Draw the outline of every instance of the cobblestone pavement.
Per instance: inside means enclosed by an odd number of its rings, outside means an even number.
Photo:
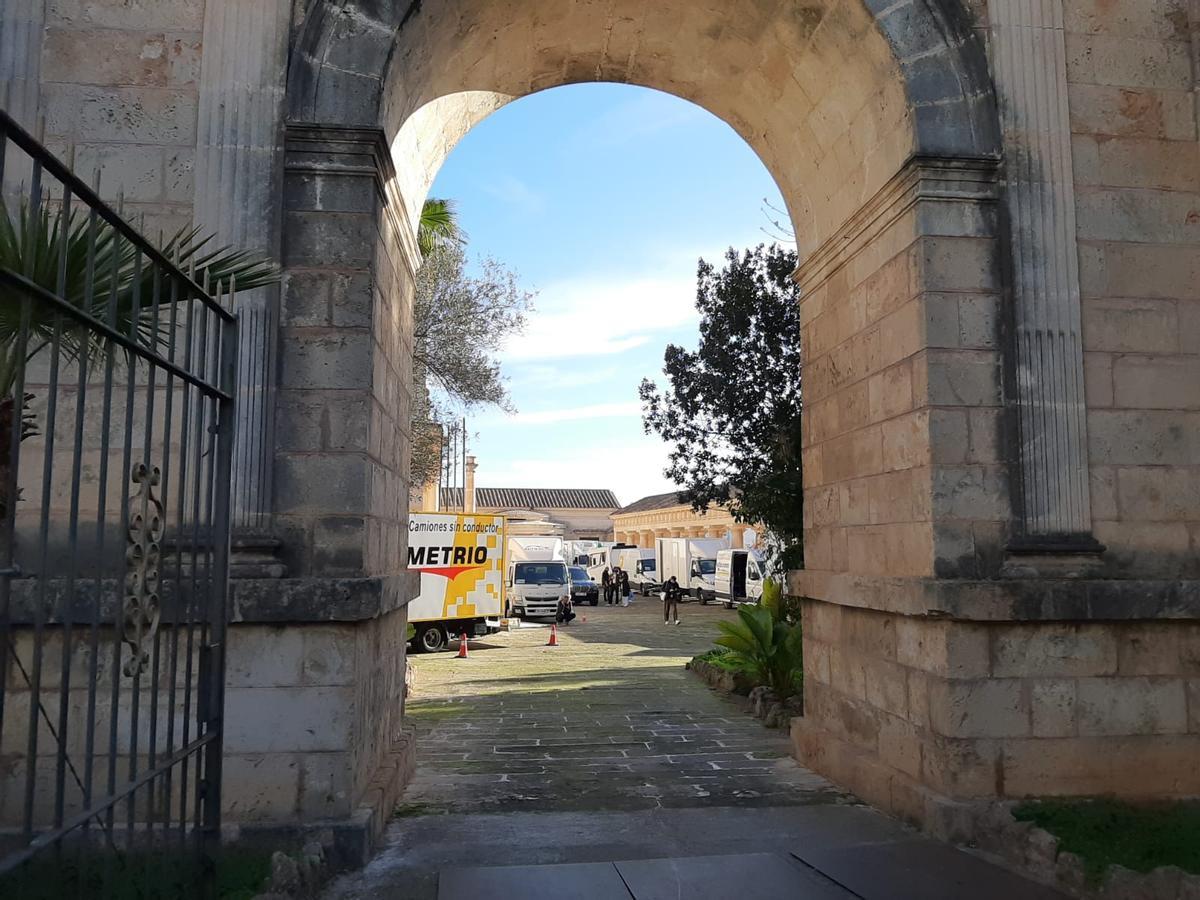
[[[547,647],[548,627],[529,627],[472,642],[468,660],[449,653],[412,657],[417,683],[406,713],[417,729],[418,765],[415,777],[404,796],[401,812],[624,810],[705,806],[774,806],[835,801],[841,796],[823,779],[793,763],[786,731],[767,729],[728,699],[717,696],[682,667],[690,657],[711,647],[718,621],[735,615],[719,606],[686,605],[680,626],[663,626],[659,602],[638,598],[631,607],[580,607],[580,619],[559,631],[559,647]]]

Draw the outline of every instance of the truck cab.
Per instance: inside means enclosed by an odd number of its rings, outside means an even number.
[[[560,599],[569,599],[570,591],[567,565],[564,561],[550,560],[546,561],[525,561],[513,563],[509,571],[509,612],[514,615],[526,617],[555,617]]]
[[[657,568],[653,550],[644,549],[640,551],[640,557],[636,560],[631,578],[631,587],[640,591],[643,596],[648,596],[659,589],[661,584],[657,576]]]
[[[763,585],[766,578],[766,560],[758,551],[751,549],[726,549],[718,552],[716,560],[714,587],[716,599],[724,603],[727,608],[732,609],[739,603],[760,603],[763,591]]]

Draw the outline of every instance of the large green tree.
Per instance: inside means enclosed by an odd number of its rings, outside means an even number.
[[[791,276],[798,262],[794,250],[762,246],[739,253],[730,248],[720,270],[702,259],[699,264],[696,306],[701,316],[698,347],[694,352],[675,345],[667,346],[664,359],[665,387],[645,378],[640,387],[645,432],[658,434],[672,446],[666,476],[682,487],[681,493],[698,510],[725,503],[740,522],[762,523],[787,544],[802,539],[801,420],[801,353],[798,290]]]

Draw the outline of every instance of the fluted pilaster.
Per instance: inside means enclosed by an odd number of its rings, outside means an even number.
[[[290,5],[276,0],[208,0],[204,28],[204,53],[199,100],[195,219],[205,230],[215,232],[219,243],[263,250],[279,257],[282,171],[282,125]],[[233,467],[233,528],[255,531],[270,527],[273,384],[277,348],[279,290],[272,288],[237,295],[239,314],[238,428]]]
[[[36,122],[39,106],[40,84],[40,68],[45,18],[45,0],[4,0],[0,5],[0,103],[19,124],[31,131],[36,131]]]
[[[1020,474],[1019,518],[1024,534],[1018,536],[1018,544],[1090,543],[1091,527],[1081,333],[1081,317],[1074,186],[1067,98],[1065,42],[1061,0],[996,0],[988,5],[992,59],[1004,138],[1008,212],[1010,220],[1016,350],[1015,384],[1019,408]]]

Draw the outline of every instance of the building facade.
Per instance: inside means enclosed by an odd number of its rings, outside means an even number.
[[[718,538],[728,540],[733,548],[753,546],[757,539],[758,530],[737,521],[725,507],[714,507],[702,513],[694,511],[690,503],[681,501],[678,492],[671,492],[648,496],[612,512],[611,517],[614,540],[646,548],[653,548],[658,537],[674,537]]]

